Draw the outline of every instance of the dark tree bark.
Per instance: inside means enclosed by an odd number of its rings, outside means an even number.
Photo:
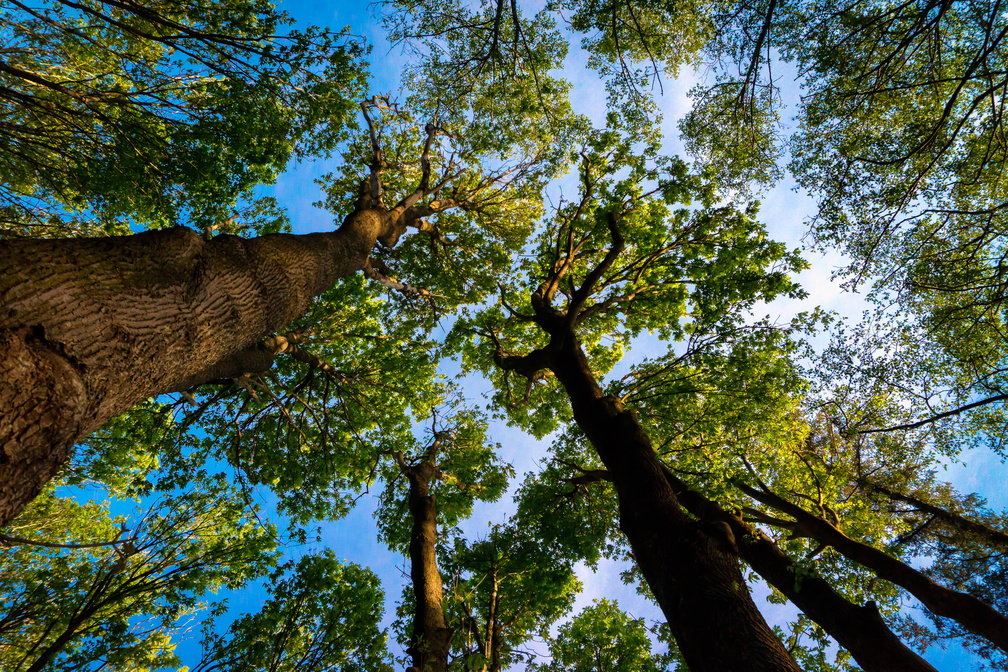
[[[407,651],[411,657],[413,667],[422,672],[447,672],[450,648],[453,631],[448,627],[443,608],[443,584],[436,556],[437,524],[436,497],[428,491],[430,482],[438,476],[435,456],[441,439],[437,439],[419,464],[407,465],[400,454],[396,454],[396,460],[409,482],[408,504],[412,522],[409,549],[412,586],[415,600],[411,638]]]
[[[794,518],[799,532],[833,548],[849,559],[873,571],[878,577],[904,588],[935,614],[954,620],[967,630],[987,640],[1003,651],[1008,652],[1008,619],[985,602],[971,595],[941,586],[917,570],[884,552],[849,537],[829,522],[788,501],[765,488],[755,488],[735,480],[736,486],[752,498]]]
[[[438,129],[428,123],[422,152],[420,185],[389,209],[381,200],[380,149],[365,103],[362,108],[371,130],[375,160],[370,178],[362,183],[355,208],[335,232],[303,235],[275,234],[249,239],[223,235],[207,240],[188,228],[152,231],[124,237],[56,240],[0,240],[0,406],[0,529],[19,513],[69,458],[74,442],[146,398],[270,368],[283,338],[262,342],[307,311],[311,300],[345,276],[361,270],[393,287],[404,288],[370,266],[370,252],[377,242],[392,248],[410,225],[418,226],[418,217],[466,205],[464,199],[422,204],[423,199],[445,187],[451,175],[431,185],[430,151]]]
[[[399,237],[405,207],[357,209],[336,232],[304,235],[273,234],[250,240],[222,234],[208,241],[187,228],[146,232],[126,237],[55,240],[0,240],[0,416],[0,527],[16,516],[69,457],[74,443],[113,417],[149,397],[268,368],[274,355],[258,343],[307,311],[310,301],[340,278],[364,268],[377,239]]]
[[[617,399],[605,395],[594,378],[580,345],[571,335],[558,340],[554,333],[548,356],[549,366],[565,389],[572,406],[575,420],[594,446],[609,473],[618,496],[620,526],[627,537],[640,568],[666,618],[686,662],[692,672],[745,672],[799,670],[798,666],[766,622],[752,600],[739,565],[737,548],[732,540],[694,520],[683,511],[649,439],[632,411],[625,409]]]
[[[494,336],[497,349],[493,357],[498,366],[533,380],[544,368],[553,372],[569,398],[575,421],[590,441],[605,466],[617,494],[620,526],[629,542],[638,565],[667,620],[680,650],[691,672],[796,672],[800,669],[754,604],[739,565],[738,550],[733,540],[719,529],[701,524],[683,510],[649,437],[632,412],[617,399],[604,394],[591,369],[576,334],[578,323],[592,307],[585,307],[597,285],[626,247],[616,212],[606,213],[612,244],[600,263],[584,275],[582,283],[572,292],[565,290],[567,298],[565,309],[554,308],[553,301],[562,284],[572,285],[567,275],[573,263],[572,247],[559,240],[553,270],[530,296],[534,315],[524,317],[535,322],[549,339],[548,344],[525,355],[508,355]],[[579,214],[591,198],[591,182],[588,174]]]
[[[488,660],[487,672],[502,672],[502,667],[503,627],[500,621],[499,604],[499,583],[496,568],[492,563],[489,577],[492,583],[491,593],[488,608],[486,633]]]
[[[668,470],[666,475],[682,506],[704,522],[725,526],[737,546],[741,558],[766,581],[778,590],[849,652],[865,672],[890,672],[897,669],[906,672],[934,672],[934,668],[910,649],[887,627],[874,602],[861,606],[852,603],[839,594],[820,576],[804,572],[764,533],[745,522],[741,517],[723,509],[720,505],[690,488]]]
[[[620,526],[630,544],[637,563],[666,618],[685,661],[692,672],[720,672],[799,671],[799,667],[766,622],[752,600],[740,568],[736,542],[718,528],[705,525],[690,517],[683,509],[650,440],[633,412],[624,408],[618,399],[605,395],[594,376],[566,315],[555,313],[533,297],[539,325],[550,335],[550,344],[524,356],[507,356],[497,352],[497,365],[529,375],[546,367],[557,376],[571,402],[574,418],[596,450],[618,495]]]

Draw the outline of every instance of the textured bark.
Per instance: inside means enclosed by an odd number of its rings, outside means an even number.
[[[670,473],[665,473],[683,507],[705,522],[726,526],[739,551],[740,557],[767,582],[778,590],[849,652],[865,672],[935,672],[933,667],[906,646],[886,625],[874,603],[859,606],[848,601],[819,576],[805,573],[765,534],[694,490]]]
[[[409,550],[415,607],[410,645],[407,650],[412,659],[412,666],[422,672],[446,672],[452,633],[446,621],[443,609],[443,585],[436,558],[437,512],[435,496],[429,492],[429,483],[438,473],[433,461],[425,460],[418,465],[406,467],[400,464],[409,479],[409,506],[412,522]]]
[[[737,549],[730,537],[691,518],[683,511],[649,439],[633,413],[614,398],[605,395],[592,374],[579,344],[565,325],[551,330],[552,341],[544,350],[551,369],[562,384],[572,405],[575,420],[594,446],[607,469],[618,496],[620,525],[632,548],[635,559],[667,619],[678,646],[692,672],[725,672],[796,671],[800,669],[766,622],[752,600],[739,566]]]
[[[362,269],[377,238],[387,234],[401,214],[366,208],[352,213],[336,232],[297,236],[278,233],[250,240],[222,234],[208,241],[190,229],[178,228],[115,238],[0,241],[0,370],[0,527],[17,515],[68,458],[74,442],[142,400],[218,378],[238,376],[246,366],[266,367],[271,354],[256,349],[259,341],[305,313],[312,298],[329,288],[337,279]]]
[[[1008,619],[983,601],[971,595],[941,586],[920,572],[884,552],[849,537],[830,523],[773,493],[736,482],[738,488],[755,499],[794,518],[800,532],[830,546],[849,559],[873,571],[878,577],[900,586],[916,597],[926,607],[935,614],[952,619],[971,632],[986,639],[1003,651],[1008,652]]]

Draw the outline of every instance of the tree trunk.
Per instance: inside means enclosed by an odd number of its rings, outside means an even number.
[[[666,618],[691,672],[730,672],[789,671],[798,672],[799,668],[753,603],[739,565],[737,548],[729,536],[692,519],[682,510],[649,439],[633,413],[624,409],[617,399],[605,396],[593,375],[579,343],[569,331],[565,338],[554,331],[550,345],[545,350],[549,367],[562,384],[571,401],[575,421],[588,437],[608,470],[618,496],[620,525],[632,548],[636,561]]]
[[[340,278],[363,268],[378,237],[387,234],[390,224],[388,213],[369,208],[353,212],[336,232],[302,235],[274,234],[248,240],[223,234],[208,241],[190,229],[176,228],[111,238],[52,240],[17,239],[0,241],[0,419],[0,528],[18,514],[70,456],[73,443],[147,397],[185,389],[215,379],[268,368],[272,354],[256,348],[257,342],[305,313],[311,300]]]
[[[874,603],[859,606],[848,601],[818,575],[805,573],[765,534],[694,490],[667,471],[667,477],[683,507],[705,522],[727,525],[744,561],[848,651],[866,672],[934,672],[934,668],[906,646],[886,625]]]
[[[412,519],[412,525],[409,549],[412,582],[415,600],[414,617],[410,645],[407,651],[411,656],[413,665],[419,672],[446,672],[452,633],[446,622],[443,609],[443,585],[436,559],[437,513],[435,496],[429,493],[429,483],[436,473],[436,467],[430,462],[426,461],[405,471],[409,481],[409,507]]]

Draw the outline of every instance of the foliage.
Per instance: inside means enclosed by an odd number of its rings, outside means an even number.
[[[390,672],[391,668],[386,661],[385,634],[377,629],[378,616],[382,609],[383,595],[376,576],[366,568],[339,562],[331,549],[317,555],[311,555],[287,562],[272,573],[267,588],[269,596],[258,613],[244,615],[232,622],[223,636],[210,633],[203,646],[207,652],[195,672],[218,670],[286,672],[297,670],[308,672]]]
[[[320,29],[290,30],[290,18],[267,4],[245,0],[224,3],[164,0],[154,3],[55,0],[28,5],[17,1],[0,8],[0,35],[7,46],[0,67],[0,114],[5,120],[0,136],[0,171],[5,177],[0,194],[0,219],[6,235],[65,235],[128,232],[130,225],[160,227],[186,223],[203,229],[231,218],[240,199],[247,199],[255,185],[272,182],[291,156],[319,155],[332,151],[343,138],[352,119],[353,100],[363,94],[362,47],[343,33]],[[251,217],[259,206],[252,204],[243,214]]]
[[[603,598],[586,607],[571,621],[560,628],[557,637],[550,641],[550,654],[553,660],[548,664],[534,664],[531,669],[535,672],[606,672],[610,670],[625,670],[629,672],[661,672],[672,669],[684,669],[674,649],[666,653],[652,654],[652,641],[643,619],[634,619],[621,610],[616,602]]]
[[[533,658],[533,654],[522,647],[532,638],[545,639],[552,624],[570,609],[580,585],[574,575],[572,565],[540,546],[537,539],[511,522],[492,526],[486,537],[470,542],[456,536],[452,547],[443,553],[442,567],[447,580],[447,609],[449,621],[455,624],[453,664],[460,670],[473,670],[495,662],[507,669]]]
[[[322,179],[324,207],[343,218],[374,178],[386,204],[409,194],[428,172],[436,185],[397,246],[373,250],[372,265],[407,288],[391,296],[359,276],[336,284],[280,337],[288,344],[271,370],[149,401],[101,429],[80,448],[65,483],[106,487],[120,497],[158,504],[125,534],[104,506],[45,496],[4,534],[73,545],[108,539],[108,545],[72,549],[20,544],[0,559],[0,667],[30,670],[31,661],[144,669],[176,665],[171,636],[215,588],[237,586],[272,568],[272,529],[255,526],[250,494],[268,491],[300,542],[313,522],[342,516],[380,478],[379,534],[394,550],[404,550],[409,536],[404,467],[433,459],[446,609],[455,632],[452,665],[461,671],[522,664],[528,638],[542,637],[574,601],[574,563],[625,556],[616,496],[550,372],[505,366],[549,346],[540,319],[546,308],[569,320],[607,394],[633,410],[672,476],[761,530],[794,564],[794,581],[819,576],[854,605],[872,604],[920,649],[955,636],[995,666],[1005,667],[1001,652],[948,618],[906,618],[904,591],[816,536],[789,504],[935,579],[1005,611],[1004,517],[939,478],[941,462],[983,443],[1003,452],[1005,420],[1003,117],[1005,15],[993,5],[965,0],[930,2],[595,2],[567,0],[530,11],[502,0],[480,6],[445,0],[395,0],[384,19],[393,39],[412,50],[403,102],[374,96],[353,133],[352,110],[363,95],[362,48],[345,33],[287,30],[287,17],[264,5],[236,0],[211,3],[52,2],[0,7],[0,33],[11,46],[0,61],[1,211],[5,236],[111,233],[183,223],[247,234],[282,230],[288,223],[277,203],[254,197],[254,186],[272,181],[289,159],[339,153],[344,165]],[[237,619],[224,634],[207,630],[205,669],[388,669],[375,622],[381,596],[373,576],[326,553],[289,562],[272,574],[263,610]],[[780,181],[785,149],[800,185],[819,196],[815,241],[851,254],[850,282],[874,282],[878,311],[863,326],[839,327],[816,370],[800,370],[802,334],[829,321],[811,312],[782,325],[755,315],[767,301],[805,296],[792,277],[806,267],[799,254],[770,239],[747,193]],[[665,670],[677,661],[676,653],[653,655],[646,627],[603,599],[560,628],[543,670]],[[456,368],[489,379],[491,414],[553,444],[544,465],[518,489],[516,518],[468,541],[459,530],[477,506],[503,497],[513,474],[492,438],[493,426],[444,380]],[[693,66],[706,68],[679,129],[695,164],[664,155],[650,87]],[[611,111],[603,128],[593,129],[570,105],[571,84],[558,75],[577,39],[609,88]],[[846,669],[850,661],[807,616],[797,616],[780,635],[808,669]],[[786,140],[782,91],[770,68],[782,59],[802,72],[797,132]],[[542,190],[571,166],[576,196]]]
[[[223,588],[236,588],[266,571],[275,561],[272,530],[264,529],[229,488],[215,479],[195,484],[190,491],[162,496],[146,511],[134,516],[109,516],[108,504],[81,503],[54,495],[51,488],[11,526],[18,536],[0,558],[0,640],[0,661],[5,670],[77,669],[99,664],[119,669],[150,669],[179,664],[171,637],[193,617],[219,614],[223,605],[205,603],[206,596]]]

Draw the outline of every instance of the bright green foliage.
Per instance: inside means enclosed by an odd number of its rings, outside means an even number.
[[[686,346],[664,356],[645,360],[633,366],[630,372],[609,386],[609,390],[634,408],[663,460],[687,481],[701,486],[707,494],[726,504],[734,499],[725,485],[733,478],[746,476],[751,468],[770,475],[780,474],[795,458],[789,447],[806,432],[799,411],[806,383],[792,361],[800,351],[793,339],[811,326],[803,315],[788,325],[773,325],[764,319],[733,330],[703,334],[687,341]]]
[[[222,588],[236,588],[266,571],[274,563],[274,533],[260,525],[232,491],[217,481],[203,481],[187,492],[163,496],[144,515],[110,518],[107,507],[54,497],[50,490],[35,502],[11,527],[11,536],[50,544],[93,545],[76,548],[57,548],[18,542],[0,555],[0,664],[3,670],[88,669],[101,663],[115,669],[146,670],[178,665],[171,637],[196,614],[207,614],[204,598]],[[216,615],[219,605],[208,612]]]
[[[424,299],[410,293],[390,298],[394,307],[400,309],[396,319],[419,313],[435,319],[461,305],[478,303],[497,290],[497,279],[506,272],[513,251],[522,247],[542,214],[541,192],[546,182],[561,170],[567,158],[566,139],[576,121],[568,115],[542,126],[533,123],[509,124],[507,119],[483,119],[472,110],[493,93],[479,91],[450,105],[428,109],[422,100],[411,102],[409,111],[379,98],[365,105],[375,130],[375,142],[363,132],[345,149],[343,169],[320,180],[327,194],[322,204],[339,218],[351,211],[368,167],[375,163],[377,145],[382,167],[380,174],[382,203],[389,208],[415,189],[420,181],[425,127],[429,123],[437,127],[429,158],[432,186],[437,185],[436,191],[415,207],[420,217],[392,249],[376,248],[371,257],[388,269],[387,274],[427,293]]]
[[[383,598],[377,577],[368,570],[353,564],[341,564],[331,550],[287,562],[272,573],[267,588],[269,596],[258,613],[241,616],[230,625],[225,635],[210,634],[204,644],[207,654],[193,672],[391,672],[385,648],[386,634],[378,629]]]
[[[781,296],[803,296],[789,275],[805,267],[799,255],[768,239],[752,205],[742,211],[730,205],[715,205],[716,186],[709,179],[690,173],[682,160],[657,157],[659,139],[653,129],[634,127],[631,121],[610,114],[609,128],[587,138],[580,165],[582,192],[576,201],[562,203],[536,239],[534,254],[517,259],[498,306],[460,320],[449,344],[462,350],[466,362],[479,368],[495,382],[498,413],[506,409],[510,419],[540,436],[556,429],[569,413],[566,401],[546,378],[525,379],[497,367],[493,356],[526,352],[542,342],[538,328],[532,321],[531,290],[552,291],[561,304],[573,302],[576,289],[613,247],[610,217],[615,218],[624,247],[585,298],[575,322],[579,337],[598,376],[608,373],[634,338],[651,331],[664,341],[680,341],[712,348],[744,328],[747,311],[758,302]]]
[[[1004,551],[1008,546],[1004,516],[989,509],[982,497],[960,493],[942,478],[945,458],[936,453],[934,437],[906,432],[846,434],[836,424],[840,417],[818,416],[805,443],[791,448],[802,460],[780,475],[774,487],[777,492],[787,492],[808,510],[840,527],[847,535],[880,548],[892,556],[919,567],[935,582],[975,596],[1002,612],[1006,609]],[[970,634],[953,621],[924,612],[931,625],[897,612],[901,604],[900,592],[829,548],[822,548],[816,541],[790,538],[794,533],[771,509],[767,522],[778,527],[779,543],[795,554],[812,554],[816,560],[806,566],[829,578],[837,589],[858,601],[874,600],[885,613],[891,615],[902,634],[922,650],[954,637],[985,660],[994,669],[1004,669],[1004,655],[985,640]],[[829,410],[856,420],[860,429],[871,430],[893,410],[887,400],[875,400],[868,414],[856,419],[857,410],[842,405],[855,399],[831,402]]]
[[[698,86],[691,91],[693,106],[689,113],[678,123],[687,151],[696,161],[697,168],[707,168],[717,176],[722,189],[743,192],[753,183],[772,185],[783,175],[778,163],[781,157],[781,149],[778,142],[779,104],[776,91],[770,87],[760,87],[750,91],[745,82],[725,81],[712,87]]]
[[[549,163],[564,162],[570,125],[582,123],[572,116],[568,94],[571,84],[557,77],[568,51],[568,43],[558,28],[557,19],[548,8],[529,15],[516,3],[498,2],[474,6],[452,0],[419,1],[409,0],[390,3],[392,10],[383,16],[392,40],[402,43],[413,57],[406,69],[404,84],[411,94],[407,102],[410,109],[452,129],[472,150],[489,156],[496,151],[501,157],[516,153],[539,156],[539,160]]]
[[[584,609],[570,622],[561,627],[556,638],[550,641],[550,654],[553,660],[548,664],[535,664],[530,667],[535,672],[609,672],[616,670],[623,672],[663,672],[674,669],[684,670],[675,651],[661,654],[652,653],[652,641],[643,619],[634,619],[621,610],[615,601],[600,599]]]
[[[792,167],[803,185],[824,194],[814,232],[820,242],[841,246],[853,259],[851,278],[859,283],[878,273],[880,303],[901,302],[907,311],[902,321],[918,323],[913,338],[919,341],[924,333],[945,352],[944,376],[953,376],[952,392],[946,399],[952,406],[999,393],[1004,359],[1004,249],[1006,192],[1003,101],[996,92],[1004,88],[1006,17],[993,4],[969,2],[887,4],[861,1],[845,8],[792,51],[809,75],[808,87],[816,93],[806,99],[802,130],[794,141],[795,159]],[[812,8],[821,14],[833,5]],[[987,428],[999,427],[999,416]]]
[[[1002,393],[1004,361],[1005,160],[1003,99],[1008,21],[996,4],[969,1],[888,3],[875,1],[794,3],[769,0],[740,4],[717,19],[717,36],[705,48],[707,62],[718,63],[716,82],[696,89],[697,104],[682,126],[688,146],[730,184],[732,167],[741,167],[754,179],[764,179],[748,163],[764,155],[775,156],[774,118],[781,110],[778,85],[770,79],[772,57],[792,62],[801,74],[796,133],[790,138],[791,168],[800,185],[817,197],[819,211],[811,230],[820,247],[836,246],[852,258],[845,272],[852,285],[874,284],[880,329],[899,322],[891,337],[910,350],[932,347],[922,368],[928,372],[895,384],[913,391],[929,408],[916,404],[909,414],[917,419]],[[987,409],[974,415],[982,431],[1000,434],[1004,413]],[[762,124],[769,129],[740,144],[735,139]],[[919,361],[909,352],[907,362],[894,367],[913,370]],[[883,384],[895,383],[897,376],[885,375]],[[914,390],[923,377],[934,381]]]
[[[6,120],[0,135],[0,173],[5,177],[0,196],[0,224],[7,233],[58,236],[92,232],[124,233],[128,225],[169,226],[185,222],[201,229],[228,219],[255,185],[272,181],[292,156],[327,154],[343,139],[356,100],[362,95],[361,47],[341,33],[317,29],[289,30],[290,19],[269,4],[248,0],[220,2],[53,0],[41,3],[7,3],[0,10],[0,41],[9,46],[0,62],[0,115]]]
[[[506,669],[531,658],[522,646],[532,638],[546,639],[552,624],[570,609],[580,585],[574,575],[572,565],[540,545],[538,539],[511,523],[493,527],[486,537],[472,542],[456,537],[452,549],[444,551],[441,565],[446,585],[447,618],[456,630],[453,642],[453,664],[457,670],[480,670],[496,661]]]
[[[830,1],[809,6],[805,17],[835,15],[809,27],[803,43],[789,45],[789,52],[805,67],[814,96],[807,99],[803,129],[795,143],[797,154],[795,168],[805,183],[828,194],[819,231],[828,241],[847,242],[856,259],[885,267],[904,263],[908,255],[937,262],[967,259],[995,239],[1001,226],[998,205],[1004,200],[1003,169],[1005,147],[995,140],[1003,131],[1000,99],[990,94],[1004,85],[1005,17],[992,4],[973,2],[911,2],[896,6],[868,1],[838,6]],[[983,235],[975,241],[969,231]],[[945,272],[935,267],[936,279]]]
[[[408,546],[412,524],[407,497],[409,484],[399,464],[415,465],[430,458],[439,471],[437,480],[428,484],[429,490],[436,498],[438,525],[440,529],[451,529],[470,515],[476,502],[493,502],[501,497],[513,472],[511,465],[501,462],[497,455],[498,446],[487,440],[487,425],[483,416],[474,410],[460,409],[441,419],[436,415],[431,419],[432,437],[419,439],[413,434],[379,439],[374,447],[382,459],[379,472],[385,484],[381,504],[376,514],[380,536],[393,550],[404,550]],[[432,443],[440,439],[439,447],[432,452]]]

